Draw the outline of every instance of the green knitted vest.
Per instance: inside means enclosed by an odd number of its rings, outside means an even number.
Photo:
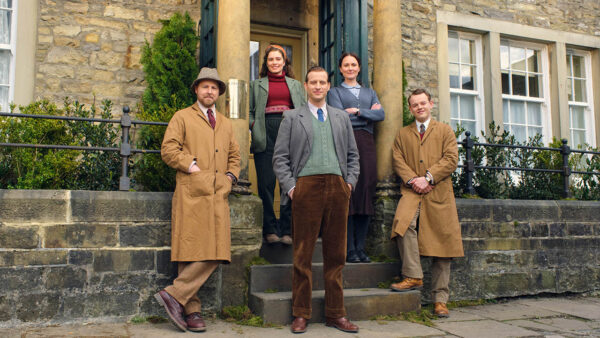
[[[324,174],[333,174],[342,176],[335,148],[332,130],[329,117],[325,122],[318,121],[312,114],[313,135],[313,144],[310,156],[306,164],[300,172],[298,177]]]

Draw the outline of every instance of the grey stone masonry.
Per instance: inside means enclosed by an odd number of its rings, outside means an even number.
[[[0,326],[17,326],[27,323],[54,323],[93,318],[105,318],[155,315],[164,312],[151,295],[170,283],[176,275],[176,264],[170,261],[170,238],[171,193],[101,192],[82,191],[0,190]],[[251,258],[257,256],[260,246],[262,217],[260,201],[257,197],[230,195],[232,238],[232,263],[216,271],[199,292],[204,311],[217,312],[224,306],[242,304],[244,298],[245,268]]]
[[[453,259],[450,286],[450,300],[507,297],[545,293],[584,292],[600,289],[600,202],[458,199],[457,207],[461,224],[465,257]],[[370,254],[382,254],[399,260],[395,242],[390,240],[392,221],[397,201],[391,198],[382,198],[376,202],[376,214],[371,225],[368,244]],[[430,299],[430,258],[421,258],[425,274],[423,297],[426,302]]]

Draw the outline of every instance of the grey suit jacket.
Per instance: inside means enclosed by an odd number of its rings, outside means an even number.
[[[289,199],[287,192],[296,185],[296,181],[300,172],[304,167],[310,156],[313,142],[312,114],[307,105],[284,112],[284,118],[280,126],[273,154],[273,169],[280,183],[282,205],[288,203]],[[336,152],[343,178],[348,183],[355,187],[360,172],[358,152],[351,123],[347,113],[331,106],[327,105],[328,119],[330,119]]]

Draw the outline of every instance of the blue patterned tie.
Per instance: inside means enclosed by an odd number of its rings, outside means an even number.
[[[320,122],[324,122],[325,121],[324,116],[323,110],[320,107],[317,111],[318,119]]]

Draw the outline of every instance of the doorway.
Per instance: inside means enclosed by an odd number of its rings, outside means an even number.
[[[306,30],[299,30],[269,26],[265,25],[251,24],[250,52],[250,56],[249,60],[250,64],[250,81],[258,79],[263,60],[264,52],[269,45],[274,44],[282,46],[285,50],[292,67],[296,80],[303,82],[304,75],[307,69],[307,51],[306,44],[307,34]],[[248,167],[252,193],[257,194],[257,182],[256,169],[254,163],[254,155],[250,154]],[[279,218],[279,210],[280,198],[279,185],[277,184],[274,197],[274,211]]]

